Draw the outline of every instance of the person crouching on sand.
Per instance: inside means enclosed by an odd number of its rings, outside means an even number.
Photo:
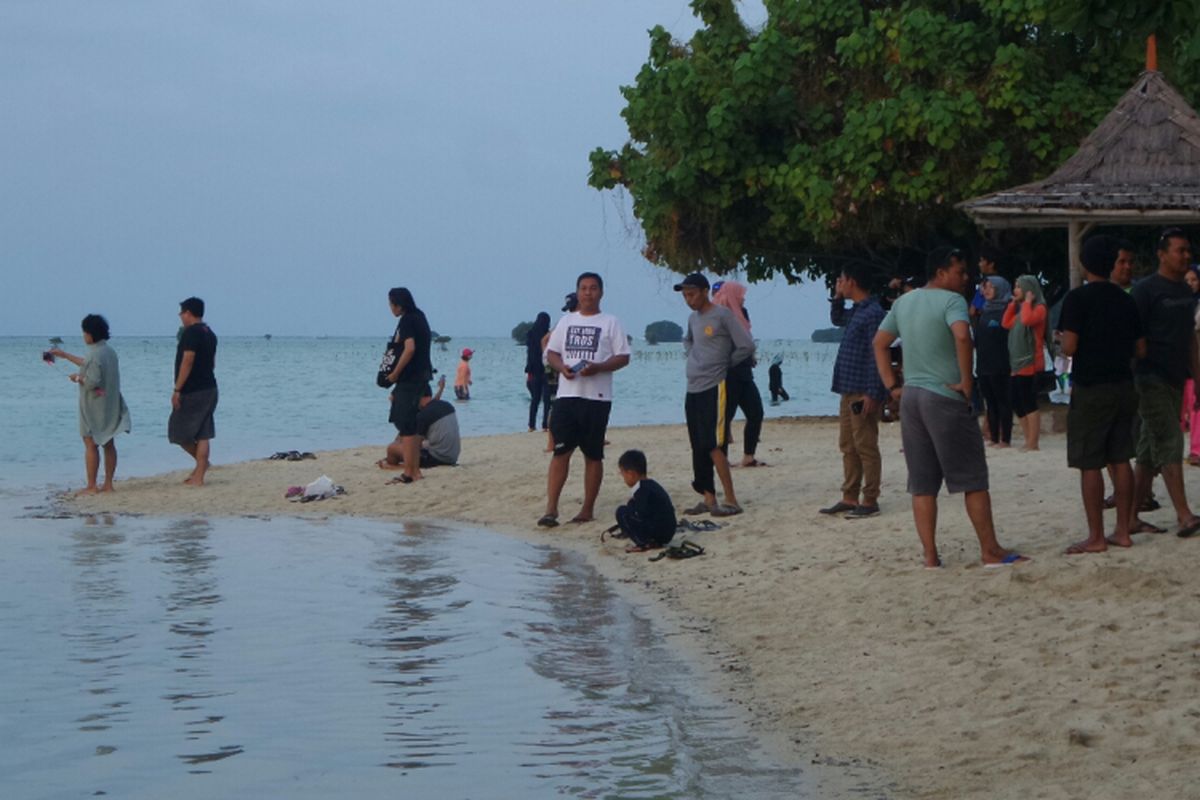
[[[666,546],[674,536],[677,522],[672,501],[661,485],[647,477],[647,459],[641,450],[628,450],[619,457],[618,466],[622,478],[626,485],[634,490],[627,504],[620,506],[616,509],[616,520],[622,534],[632,543],[626,548],[627,552],[641,552]]]

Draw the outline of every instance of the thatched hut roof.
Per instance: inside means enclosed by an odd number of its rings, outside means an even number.
[[[985,227],[1052,227],[1083,223],[1138,224],[1200,222],[1200,118],[1183,97],[1156,70],[1146,70],[1068,161],[1045,179],[964,201],[957,206]]]

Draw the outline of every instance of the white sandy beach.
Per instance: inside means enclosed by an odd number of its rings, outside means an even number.
[[[898,426],[883,426],[884,488],[881,517],[856,521],[823,517],[816,510],[838,499],[841,474],[835,422],[827,420],[767,421],[758,455],[772,467],[735,471],[735,485],[746,512],[719,531],[687,535],[708,549],[703,558],[650,563],[645,555],[626,555],[621,541],[599,539],[628,491],[615,472],[616,454],[633,446],[647,451],[651,471],[681,508],[692,503],[689,450],[683,425],[612,429],[597,522],[540,532],[533,524],[543,512],[547,458],[541,433],[466,439],[460,467],[433,469],[415,485],[386,485],[392,474],[375,467],[384,445],[323,453],[315,460],[220,464],[220,439],[213,442],[217,464],[203,490],[180,485],[186,472],[119,481],[115,494],[76,500],[76,510],[154,514],[362,516],[468,522],[586,552],[597,569],[666,608],[711,668],[727,674],[726,691],[750,712],[760,732],[826,764],[871,764],[886,778],[888,796],[931,798],[1177,798],[1197,796],[1200,773],[1200,596],[1194,577],[1200,542],[1140,534],[1133,549],[1092,556],[1063,556],[1062,549],[1085,534],[1076,473],[1065,468],[1065,436],[1045,434],[1041,453],[989,449],[994,508],[1001,543],[1035,558],[1031,564],[984,570],[959,496],[942,496],[939,529],[944,570],[924,570],[908,504]],[[286,487],[306,483],[325,473],[348,490],[344,497],[306,504],[284,500]],[[575,513],[581,494],[582,461],[578,455],[560,507],[564,520]],[[1185,467],[1192,501],[1200,507],[1200,470]],[[1174,530],[1174,514],[1164,509],[1143,518]]]

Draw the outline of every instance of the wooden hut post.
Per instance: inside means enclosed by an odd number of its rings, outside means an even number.
[[[1081,221],[1074,220],[1068,222],[1069,284],[1071,289],[1076,288],[1082,284],[1082,268],[1080,260],[1081,242],[1084,234],[1085,226]]]

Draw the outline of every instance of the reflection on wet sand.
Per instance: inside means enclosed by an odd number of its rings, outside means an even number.
[[[161,550],[152,560],[163,565],[172,589],[163,597],[164,619],[169,631],[180,638],[166,647],[178,660],[174,673],[175,677],[162,697],[174,712],[183,714],[185,740],[197,742],[204,740],[224,718],[223,714],[210,712],[211,700],[233,694],[235,690],[216,688],[222,685],[222,676],[214,676],[206,662],[208,639],[216,633],[213,616],[223,597],[218,593],[217,568],[218,557],[209,543],[211,525],[207,519],[177,520],[150,541]],[[177,757],[186,764],[197,767],[243,753],[241,745],[218,745],[214,751],[181,753]],[[192,769],[196,773],[204,773],[205,769]]]
[[[276,796],[283,785],[289,800],[342,796],[353,785],[355,796],[717,798],[740,795],[766,799],[799,797],[799,771],[760,765],[726,709],[707,704],[691,685],[686,668],[661,642],[653,627],[578,559],[481,531],[409,525],[402,529],[368,521],[94,519],[34,519],[22,534],[1,532],[6,555],[0,566],[0,674],[7,679],[0,705],[0,797],[207,798]],[[38,786],[35,796],[15,789]]]
[[[126,535],[113,526],[113,518],[107,515],[86,517],[71,537],[70,560],[76,569],[71,586],[76,611],[61,632],[70,645],[71,659],[87,667],[82,714],[75,720],[81,732],[101,733],[129,719],[128,701],[122,694],[125,665],[137,634],[126,630],[120,619],[126,604],[124,577]],[[107,755],[118,749],[112,744],[97,744],[96,754]]]

